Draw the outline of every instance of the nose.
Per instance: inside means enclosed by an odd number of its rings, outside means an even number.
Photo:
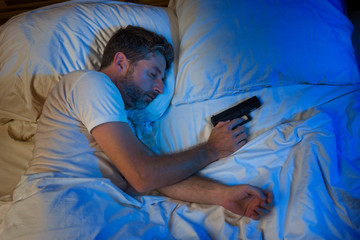
[[[162,79],[161,78],[157,78],[157,79],[154,84],[153,89],[157,94],[163,94],[164,92],[164,83]]]

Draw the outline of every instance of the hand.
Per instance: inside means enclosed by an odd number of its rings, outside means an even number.
[[[273,205],[273,195],[270,191],[261,189],[253,186],[247,185],[238,185],[234,186],[228,186],[223,197],[223,201],[222,206],[227,209],[233,212],[242,216],[248,217],[255,220],[259,220],[261,216],[265,215],[269,212]]]
[[[245,128],[242,126],[235,127],[243,121],[242,119],[235,119],[231,121],[220,122],[214,127],[210,135],[209,139],[207,143],[210,150],[215,152],[217,159],[226,157],[233,153],[246,144],[247,135],[245,132]]]

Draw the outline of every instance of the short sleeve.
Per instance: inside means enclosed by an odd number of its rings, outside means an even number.
[[[109,78],[101,72],[90,71],[83,74],[72,87],[68,99],[69,103],[76,118],[83,123],[89,132],[95,127],[106,122],[114,122],[118,121],[123,122],[128,122],[123,100],[119,91]]]

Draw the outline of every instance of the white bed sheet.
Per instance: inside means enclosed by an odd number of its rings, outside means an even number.
[[[34,146],[34,143],[32,139],[28,139],[28,141],[17,141],[10,137],[9,133],[9,129],[16,129],[16,134],[20,135],[19,130],[21,133],[20,121],[12,121],[7,123],[0,126],[0,174],[1,178],[0,185],[0,197],[11,194],[17,183],[20,179],[20,177],[25,171],[28,166],[28,161],[30,161],[32,157],[32,150]],[[22,128],[22,129],[24,133],[25,128]]]
[[[164,118],[154,126],[153,134],[143,137],[144,142],[152,142],[152,148],[165,152],[177,151],[207,139],[211,127],[207,117],[225,107],[239,100],[255,95],[259,96],[263,102],[262,107],[252,113],[253,119],[248,125],[250,135],[249,142],[234,155],[211,164],[199,173],[228,184],[248,183],[273,190],[275,197],[275,207],[271,213],[258,222],[237,216],[217,206],[184,203],[158,196],[133,197],[117,189],[109,181],[102,179],[64,179],[59,176],[33,180],[32,184],[33,190],[27,197],[43,204],[28,205],[14,204],[21,209],[21,215],[11,217],[20,224],[25,218],[29,233],[23,232],[23,239],[33,238],[39,239],[42,227],[51,224],[58,227],[47,232],[45,236],[53,239],[70,237],[83,239],[98,238],[165,239],[339,239],[357,239],[360,235],[360,172],[359,168],[360,154],[358,149],[360,132],[360,87],[346,87],[297,85],[285,87],[263,89],[258,91],[189,105],[172,106]],[[40,226],[32,225],[36,219],[36,213],[44,214],[49,221]],[[62,214],[55,209],[66,209],[66,215]],[[45,192],[43,198],[36,195],[39,191]],[[5,202],[5,209],[9,208]]]
[[[360,144],[360,95],[359,86],[343,87],[304,85],[296,85],[287,87],[269,88],[219,99],[188,105],[172,106],[165,118],[158,122],[156,128],[161,134],[149,136],[144,140],[160,152],[178,151],[204,141],[208,138],[211,129],[210,116],[238,101],[256,95],[264,102],[261,108],[252,113],[253,119],[247,126],[250,134],[248,143],[236,153],[229,157],[215,162],[200,172],[200,174],[230,185],[248,183],[272,190],[275,196],[275,207],[271,214],[259,222],[251,221],[249,225],[239,224],[241,234],[237,237],[244,239],[360,239],[360,152],[358,148]]]
[[[29,184],[22,182],[12,201],[10,196],[0,197],[0,238],[14,239],[16,235],[21,239],[92,239],[96,238],[153,239],[298,239],[360,239],[360,149],[360,86],[293,85],[259,89],[216,99],[171,106],[162,119],[154,123],[152,133],[142,132],[142,140],[157,152],[172,152],[188,148],[207,139],[211,131],[210,116],[239,101],[257,95],[263,103],[261,108],[252,113],[254,119],[248,124],[249,142],[235,154],[211,164],[199,173],[227,184],[238,184],[247,183],[273,190],[275,197],[275,207],[269,215],[258,221],[240,217],[217,206],[185,203],[158,196],[132,196],[119,190],[108,179],[64,179],[60,174],[34,175]],[[18,134],[25,138],[30,135],[33,122],[12,121],[0,127],[1,179],[11,179],[12,187],[2,188],[8,183],[1,182],[2,195],[10,193],[31,156],[32,142],[16,142],[8,136],[8,126],[23,123],[29,132]],[[78,1],[56,5],[64,22],[73,20],[65,16],[73,11],[78,12],[78,7],[89,10],[93,17],[97,16],[93,11],[107,6],[102,4],[96,5],[91,1]],[[1,120],[6,122],[10,117],[21,120],[34,121],[38,113],[19,117],[30,112],[17,109],[16,114],[4,111]],[[122,9],[121,13],[135,5],[124,5],[114,2],[106,2],[114,9]],[[16,225],[11,226],[3,220],[7,211],[13,223],[28,227],[19,231]],[[159,26],[143,19],[141,12],[152,12],[151,7],[141,7],[139,20],[155,27]],[[49,7],[39,11],[50,18],[56,10]],[[26,107],[13,101],[0,102],[12,111],[11,104],[21,107]],[[37,14],[23,14],[23,18],[37,20]],[[167,19],[167,15],[154,8],[157,17]],[[9,62],[7,66],[16,73],[24,68],[17,69]],[[12,82],[6,81],[2,82],[13,92]],[[171,16],[170,27],[164,26],[173,30],[175,19]],[[29,23],[15,18],[23,28]],[[44,216],[45,222],[37,222],[39,214]],[[115,22],[109,25],[118,27],[118,19],[114,14]],[[25,197],[30,200],[24,206],[20,200]],[[26,188],[31,189],[23,196],[21,190]],[[6,236],[2,233],[5,227],[10,229]],[[85,55],[81,66],[86,66],[87,59]],[[40,25],[51,26],[41,20]],[[3,73],[18,78],[17,74]],[[72,67],[75,62],[66,59]],[[12,214],[17,208],[21,214]],[[196,68],[200,74],[205,69]],[[41,82],[35,86],[45,87]],[[33,73],[39,75],[40,68]],[[202,87],[203,81],[195,86]],[[31,87],[18,88],[27,90]],[[78,13],[72,16],[83,16]],[[50,230],[42,231],[50,226]],[[58,23],[56,18],[51,20]],[[14,56],[19,59],[15,51]]]

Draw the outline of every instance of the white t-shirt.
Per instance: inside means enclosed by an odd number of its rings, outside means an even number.
[[[32,174],[42,172],[59,172],[68,176],[75,177],[83,177],[108,178],[116,185],[122,189],[126,188],[126,182],[111,161],[103,152],[93,137],[90,133],[93,128],[103,123],[116,121],[127,122],[127,116],[123,100],[119,91],[109,78],[104,74],[100,72],[85,70],[87,71],[76,71],[68,74],[60,80],[49,95],[44,105],[35,137],[35,146],[33,154],[33,159],[30,163],[26,174]]]

